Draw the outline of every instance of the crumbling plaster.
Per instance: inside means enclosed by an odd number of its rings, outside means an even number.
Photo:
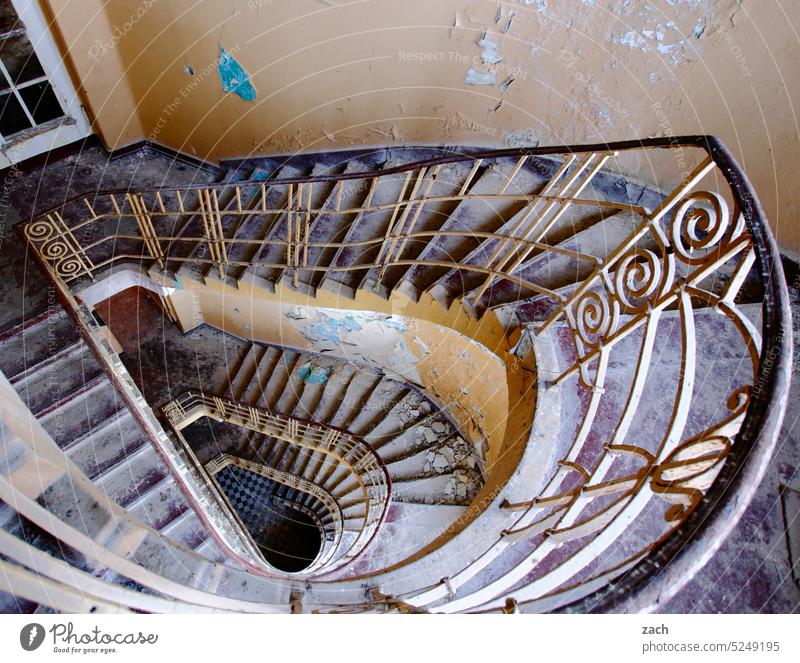
[[[800,226],[795,217],[800,194],[792,176],[800,166],[795,106],[800,99],[799,3],[788,0],[521,0],[506,1],[420,0],[233,0],[226,2],[186,0],[47,0],[84,100],[108,146],[116,147],[146,137],[209,159],[402,143],[494,145],[550,145],[676,134],[716,133],[730,147],[752,179],[783,248],[800,253]],[[216,66],[222,47],[244,67],[257,95],[252,102],[225,91]],[[662,178],[641,164],[630,164],[635,173]]]
[[[283,289],[274,296],[257,288],[240,290],[212,281],[206,284],[178,280],[179,288],[170,291],[168,302],[181,328],[186,332],[201,324],[208,324],[243,338],[343,358],[358,364],[372,367],[400,380],[417,386],[447,410],[448,414],[457,424],[462,435],[474,444],[486,447],[481,450],[489,466],[498,460],[505,440],[509,409],[516,401],[508,392],[516,383],[508,380],[505,353],[507,342],[490,323],[472,326],[472,332],[491,344],[491,349],[456,329],[430,320],[425,310],[439,307],[432,303],[418,305],[400,296],[393,299],[394,305],[364,292],[348,305],[331,293],[322,293],[315,299]],[[406,306],[400,308],[395,302],[405,300]]]

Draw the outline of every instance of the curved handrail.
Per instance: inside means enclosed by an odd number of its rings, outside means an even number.
[[[228,399],[199,392],[188,391],[164,406],[163,410],[176,432],[181,430],[197,419],[204,416],[223,421],[278,438],[313,452],[321,453],[331,458],[335,464],[347,469],[359,486],[365,511],[357,537],[344,549],[335,549],[324,565],[315,565],[314,571],[318,573],[332,571],[354,559],[372,539],[379,529],[385,517],[391,495],[391,479],[384,463],[378,454],[362,439],[346,431],[327,425],[308,421],[243,404]],[[325,500],[325,487],[312,485],[313,495]],[[271,468],[280,482],[279,471]],[[336,539],[342,540],[341,529]],[[300,573],[310,572],[307,568]]]
[[[646,458],[646,470],[608,488],[618,499],[593,517],[581,516],[589,495],[598,494],[608,475],[610,461],[598,457],[591,468],[583,468],[569,455],[551,480],[547,500],[558,509],[547,522],[533,518],[543,502],[532,499],[517,522],[501,537],[507,539],[535,531],[556,544],[582,532],[593,535],[617,524],[644,487],[676,499],[690,500],[674,513],[679,517],[668,533],[641,553],[596,578],[615,578],[612,588],[586,582],[593,594],[571,596],[572,609],[619,609],[629,604],[646,608],[655,604],[648,579],[669,560],[671,578],[707,555],[697,543],[704,532],[711,537],[706,547],[717,545],[745,509],[777,435],[785,405],[791,352],[788,297],[776,246],[754,192],[740,168],[716,138],[697,136],[581,146],[486,151],[414,163],[370,173],[239,183],[235,187],[288,186],[412,173],[459,161],[516,157],[522,159],[585,155],[605,159],[610,154],[634,149],[695,148],[705,150],[709,157],[653,209],[628,209],[646,220],[638,230],[605,259],[573,251],[569,257],[592,266],[592,275],[570,293],[554,292],[513,273],[531,250],[560,251],[541,241],[543,234],[490,233],[486,238],[511,249],[507,257],[493,266],[468,265],[440,260],[404,260],[389,248],[412,239],[434,241],[447,232],[399,233],[380,243],[379,259],[358,269],[382,269],[396,265],[445,267],[485,274],[488,278],[473,301],[479,300],[491,282],[500,279],[551,298],[558,306],[538,333],[546,334],[558,325],[570,332],[575,358],[546,388],[558,386],[575,377],[588,399],[588,422],[604,395],[603,368],[616,344],[633,333],[644,333],[667,311],[677,311],[684,340],[684,363],[693,364],[693,299],[710,295],[700,282],[731,260],[739,260],[726,290],[714,295],[712,303],[754,347],[752,388],[733,402],[731,419],[705,431],[728,441],[716,451],[689,457],[689,461],[706,463],[699,475],[684,472],[680,479],[650,480],[667,475],[687,460],[674,454],[700,453],[684,446],[685,411],[691,396],[690,371],[685,371],[668,432],[651,459],[612,440],[603,453],[633,453]],[[197,185],[156,191],[149,206],[140,193],[107,192],[116,218],[127,216],[138,224],[139,234],[120,234],[117,238],[142,242],[144,250],[94,258],[89,253],[109,244],[106,237],[81,244],[61,212],[74,202],[84,203],[92,218],[79,228],[84,229],[112,216],[95,210],[87,197],[73,199],[26,227],[26,233],[40,260],[63,282],[74,282],[117,260],[146,259],[165,267],[173,258],[162,247],[185,238],[157,233],[154,223],[168,215],[165,193],[174,191],[183,213],[191,213],[179,191],[213,192],[223,185]],[[737,310],[734,298],[753,265],[764,293],[760,336]],[[190,240],[209,242],[213,257],[202,262],[224,269],[227,264],[226,248],[241,240],[222,234],[218,209],[205,207],[206,235]],[[349,267],[322,268],[299,263],[304,250],[315,247],[297,222],[297,236],[287,238],[289,262],[274,265],[283,269],[346,271]],[[587,203],[576,195],[534,195],[522,202],[557,207]],[[727,193],[694,191],[711,172],[721,175],[730,187]],[[698,264],[690,253],[681,253],[680,243],[688,237],[691,250],[712,248],[718,255]],[[586,480],[582,491],[557,489],[578,466]],[[456,586],[450,577],[433,591],[442,599]],[[654,247],[638,251],[635,240],[647,234]],[[394,210],[408,209],[420,199],[396,202]],[[700,488],[685,492],[699,479],[708,484]],[[597,287],[608,291],[607,301],[598,298]],[[296,211],[299,218],[316,211],[310,208]],[[585,440],[589,430],[584,426],[577,435]],[[126,196],[122,207],[114,196]],[[744,462],[756,451],[756,462]]]

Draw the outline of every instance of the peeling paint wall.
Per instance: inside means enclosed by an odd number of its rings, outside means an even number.
[[[319,0],[233,0],[226,2],[175,0],[47,0],[98,130],[111,147],[148,136],[183,151],[216,160],[227,157],[401,143],[455,143],[509,146],[558,144],[676,134],[716,133],[733,151],[753,180],[782,246],[800,253],[800,225],[796,218],[800,189],[789,175],[800,171],[797,121],[794,108],[800,101],[800,3],[783,0],[546,0],[472,1],[379,0],[341,3]],[[248,101],[224,89],[216,66],[222,47],[246,70],[257,98]],[[631,169],[653,180],[649,162],[630,163]]]
[[[490,466],[499,459],[506,436],[510,409],[520,396],[508,393],[517,383],[516,379],[508,379],[505,353],[508,342],[489,321],[461,326],[454,315],[456,329],[443,324],[442,309],[433,303],[417,304],[399,296],[392,305],[374,296],[352,301],[350,311],[330,293],[337,306],[326,306],[325,295],[316,300],[306,300],[302,294],[282,290],[274,295],[257,289],[240,291],[216,282],[205,284],[184,281],[181,288],[173,290],[167,298],[184,332],[206,323],[243,338],[341,358],[359,365],[372,367],[400,380],[417,386],[442,407],[459,427],[460,434],[474,444],[482,446],[481,454]],[[328,379],[309,365],[300,377],[305,380],[323,380]],[[426,314],[435,307],[441,312],[435,317]]]

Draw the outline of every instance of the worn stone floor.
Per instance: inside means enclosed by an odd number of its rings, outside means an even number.
[[[767,473],[756,496],[734,531],[716,554],[684,589],[664,607],[664,612],[676,613],[800,613],[800,559],[790,560],[786,531],[791,526],[796,533],[800,527],[800,517],[786,523],[780,495],[785,486],[800,491],[800,274],[790,264],[787,276],[792,307],[794,342],[794,362],[788,406],[779,440]]]
[[[800,565],[796,566],[793,575],[785,533],[787,526],[797,528],[798,522],[785,523],[780,492],[786,487],[800,490],[800,337],[800,278],[796,271],[787,275],[793,306],[795,361],[789,404],[780,438],[768,472],[755,498],[742,520],[714,557],[680,593],[662,608],[667,613],[777,613],[800,612]],[[158,185],[163,182],[184,183],[214,179],[213,173],[177,162],[161,154],[144,151],[113,160],[99,147],[91,147],[59,161],[24,172],[3,172],[0,196],[0,330],[33,316],[54,302],[53,296],[14,226],[75,195],[100,189]],[[151,309],[130,308],[130,323],[118,334],[128,334],[127,343],[140,337],[143,350],[168,357],[171,368],[159,377],[130,371],[143,389],[176,396],[183,390],[183,375],[198,374],[195,355],[190,344],[180,343],[180,333]],[[143,330],[158,329],[155,339]],[[183,366],[177,373],[174,366]]]

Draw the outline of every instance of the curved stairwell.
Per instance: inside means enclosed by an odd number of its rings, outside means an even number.
[[[423,394],[398,381],[340,360],[251,344],[243,353],[230,380],[230,397],[256,407],[263,405],[274,412],[340,428],[363,439],[382,459],[391,475],[394,500],[411,503],[467,506],[483,484],[481,470],[483,463],[480,452],[458,435],[457,429],[444,411]],[[290,448],[273,439],[254,439],[248,436],[236,450],[236,456],[253,458],[316,483],[325,476],[326,469],[320,454],[306,453],[297,446]],[[347,494],[343,492],[336,496],[342,499]],[[439,479],[430,484],[425,479]]]
[[[345,533],[341,546],[350,545],[348,530],[357,531],[364,511],[359,482],[331,457],[349,437],[359,438],[376,455],[391,480],[391,501],[405,507],[393,509],[393,534],[381,536],[384,546],[394,549],[379,556],[384,565],[391,557],[397,562],[409,553],[409,539],[417,546],[431,542],[420,532],[419,520],[428,521],[431,531],[458,518],[482,488],[484,460],[479,449],[465,440],[443,409],[417,390],[383,374],[338,359],[226,339],[226,352],[234,359],[227,381],[216,390],[227,407],[253,408],[295,421],[302,427],[307,420],[337,438],[322,451],[216,419],[215,412],[180,429],[183,437],[202,465],[215,465],[219,458],[231,458],[268,467],[327,491],[340,507]],[[272,495],[261,500],[266,510],[275,499],[311,508],[317,500],[313,492],[278,482]],[[362,572],[378,563],[374,552],[364,551],[358,565]],[[332,516],[328,512],[320,517],[325,525]],[[173,403],[191,402],[191,397],[182,397]],[[403,519],[397,520],[397,512],[404,512]]]
[[[724,538],[746,506],[765,468],[785,406],[790,349],[786,290],[773,241],[747,180],[718,141],[701,137],[573,148],[514,150],[464,154],[419,150],[275,160],[257,159],[236,164],[217,184],[106,193],[69,201],[23,227],[26,236],[71,318],[57,306],[2,335],[4,384],[22,397],[5,401],[0,489],[6,533],[0,539],[6,591],[32,607],[168,610],[321,611],[437,611],[651,610],[678,590]],[[133,284],[157,294],[169,349],[149,349],[95,312]],[[663,174],[664,190],[626,176],[631,153],[679,150],[695,159],[687,177]],[[66,564],[99,579],[83,597],[60,571]],[[31,580],[33,570],[49,579],[46,593]],[[163,366],[167,379],[147,380]]]

